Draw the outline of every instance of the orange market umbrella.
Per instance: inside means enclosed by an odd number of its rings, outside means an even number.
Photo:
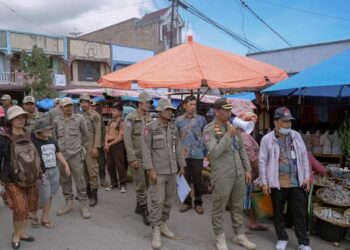
[[[164,52],[133,65],[101,77],[98,82],[104,87],[124,89],[130,89],[132,82],[136,82],[142,88],[164,88],[187,89],[199,89],[205,81],[210,88],[236,88],[240,89],[245,88],[259,88],[269,84],[277,82],[287,78],[287,74],[282,70],[274,66],[245,57],[202,45],[192,41],[192,37],[189,37],[189,42],[168,50]]]

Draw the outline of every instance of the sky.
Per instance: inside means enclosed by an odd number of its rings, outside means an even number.
[[[69,36],[70,32],[78,31],[84,34],[119,22],[134,17],[141,17],[145,14],[170,5],[170,0],[0,0],[0,29],[6,29],[58,36]],[[350,39],[350,5],[348,0],[245,0],[246,4],[272,28],[293,46],[299,46],[309,44],[333,41],[346,39]],[[256,18],[237,0],[185,0],[212,19],[257,45],[263,50],[270,50],[290,47],[283,41]],[[194,35],[194,40],[205,45],[243,55],[252,51],[242,45],[226,34],[179,7],[179,12],[186,24],[184,33]]]

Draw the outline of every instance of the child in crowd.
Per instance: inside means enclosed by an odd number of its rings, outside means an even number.
[[[70,169],[68,164],[63,155],[60,151],[56,141],[51,138],[52,130],[52,126],[47,118],[43,118],[36,121],[35,124],[34,132],[32,135],[32,140],[36,147],[38,151],[41,158],[41,166],[43,174],[40,184],[38,185],[40,206],[43,210],[42,214],[41,225],[49,229],[53,227],[53,223],[49,219],[49,213],[52,202],[52,197],[56,194],[59,189],[59,171],[57,161],[58,159],[63,166],[65,171],[68,176],[70,175]],[[33,226],[40,225],[36,215],[31,217],[31,222]]]

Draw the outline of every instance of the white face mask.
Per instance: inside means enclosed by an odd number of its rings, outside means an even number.
[[[280,128],[279,132],[284,135],[287,135],[291,133],[291,128]]]

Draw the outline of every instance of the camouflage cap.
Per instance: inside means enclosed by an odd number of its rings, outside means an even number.
[[[66,106],[67,105],[73,105],[74,104],[72,99],[68,97],[63,97],[65,98],[62,98],[60,103],[62,107]]]
[[[42,132],[53,128],[53,127],[50,123],[49,119],[47,118],[43,118],[36,120],[34,126],[34,132]]]
[[[85,94],[81,94],[79,98],[80,101],[85,100],[91,102],[91,98],[89,94],[83,93]]]
[[[55,98],[54,101],[55,105],[56,104],[60,103],[61,99],[59,98]]]
[[[91,101],[91,105],[94,106],[96,106],[98,103],[97,104],[96,100],[92,99]]]
[[[171,100],[169,99],[163,98],[159,100],[158,105],[156,109],[156,111],[165,111],[167,109],[172,109],[174,112],[176,109],[176,108],[172,106]]]
[[[32,96],[25,96],[23,99],[22,103],[24,104],[28,103],[32,103],[35,104],[35,98]]]
[[[151,98],[150,94],[144,91],[140,93],[138,97],[138,102],[140,102],[144,103],[149,102],[153,103],[152,96]]]
[[[274,112],[274,120],[281,120],[285,121],[296,120],[294,119],[296,118],[292,117],[291,112],[288,108],[284,107],[279,107],[281,108],[277,108]]]

